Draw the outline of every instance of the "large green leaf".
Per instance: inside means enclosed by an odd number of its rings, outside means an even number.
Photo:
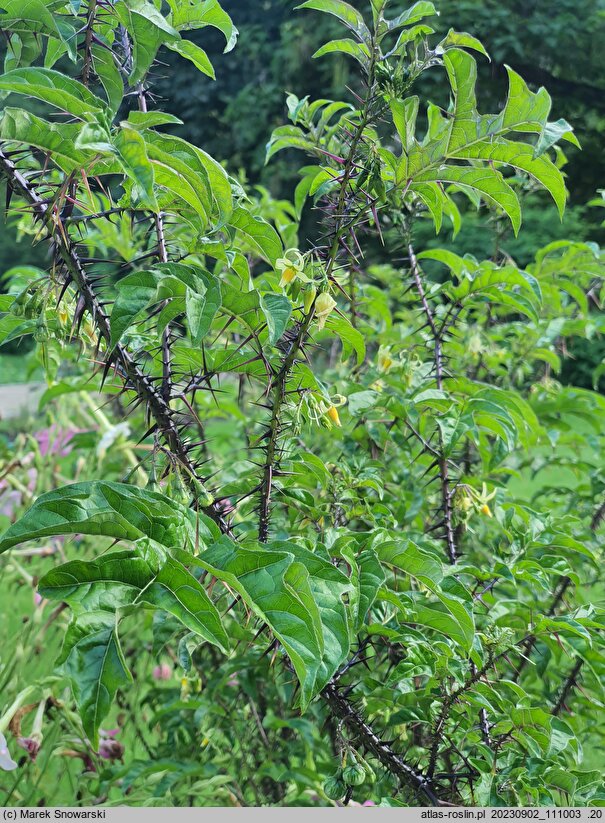
[[[52,599],[65,601],[79,607],[79,611],[112,611],[129,606],[144,604],[163,610],[173,615],[190,630],[223,649],[228,650],[229,641],[216,608],[197,579],[176,560],[167,555],[159,559],[152,557],[152,562],[128,550],[103,556],[96,560],[88,562],[77,560],[66,563],[48,572],[40,581],[38,589],[42,596]]]
[[[426,171],[418,175],[416,179],[420,181],[438,181],[442,183],[452,183],[461,187],[467,187],[477,192],[503,209],[510,219],[515,233],[519,230],[521,223],[521,209],[518,198],[511,186],[506,182],[501,173],[490,167],[477,168],[448,165],[443,165],[436,169]]]
[[[116,691],[133,681],[126,664],[119,641],[115,616],[111,613],[93,611],[78,616],[68,628],[58,663],[65,663],[65,669],[71,680],[75,698],[81,716],[84,729],[89,738],[94,749],[98,748],[98,732],[100,724],[110,710]]]
[[[140,82],[147,72],[156,56],[158,50],[163,43],[179,39],[180,35],[161,13],[155,5],[147,0],[122,0],[113,7],[122,24],[134,40],[133,59],[129,78],[132,85]]]
[[[193,63],[200,71],[215,80],[215,73],[211,62],[207,54],[201,47],[189,40],[182,39],[175,40],[166,44],[168,48],[184,57]]]
[[[507,213],[517,233],[521,221],[521,211],[516,194],[495,166],[502,166],[524,171],[531,175],[550,192],[560,212],[564,209],[566,194],[563,175],[544,152],[560,138],[574,139],[568,126],[548,123],[551,100],[544,88],[533,94],[516,72],[509,69],[509,90],[505,108],[497,115],[482,115],[477,111],[476,92],[477,67],[475,59],[461,48],[450,48],[445,51],[444,60],[454,97],[452,116],[446,118],[436,106],[429,106],[429,128],[421,144],[412,135],[415,128],[415,105],[408,111],[409,101],[390,101],[394,122],[404,145],[409,150],[401,153],[396,173],[397,183],[418,191],[439,227],[444,204],[437,199],[437,190],[426,190],[426,183],[454,184],[456,189],[477,195],[500,206]],[[539,135],[536,146],[514,139],[517,132]],[[460,160],[468,160],[469,166],[460,166]]]
[[[269,335],[269,342],[272,346],[281,338],[286,328],[292,312],[292,306],[289,299],[286,295],[272,293],[268,293],[261,296],[261,307],[266,318]]]
[[[337,53],[344,54],[351,56],[355,59],[365,68],[369,67],[370,55],[368,48],[363,44],[358,43],[348,38],[344,39],[332,40],[322,46],[313,54],[313,58],[318,58],[327,54]]]
[[[268,550],[291,553],[306,571],[312,596],[319,611],[323,641],[323,654],[313,689],[313,693],[318,693],[329,681],[339,666],[346,660],[350,646],[347,612],[343,598],[353,591],[353,586],[346,576],[330,562],[318,554],[305,549],[293,542],[274,541],[266,545]]]
[[[113,305],[110,322],[111,332],[110,346],[113,348],[120,340],[125,332],[134,322],[139,314],[152,304],[157,293],[158,283],[157,277],[152,271],[139,271],[126,276],[118,282],[118,293]]]
[[[117,296],[113,306],[111,317],[111,346],[115,346],[124,333],[145,310],[162,301],[174,298],[175,306],[170,313],[172,317],[185,311],[193,344],[198,345],[208,331],[221,303],[220,285],[217,279],[200,268],[176,263],[159,264],[149,271],[135,272],[121,279],[117,285]],[[166,318],[162,313],[159,318],[160,324]]]
[[[335,335],[339,338],[342,344],[342,362],[347,361],[353,352],[356,357],[357,365],[361,365],[365,358],[365,341],[363,335],[344,317],[333,314],[327,319],[326,330]]]
[[[79,125],[64,123],[52,123],[21,109],[6,107],[0,116],[0,139],[5,142],[18,142],[48,152],[57,166],[67,173],[88,165],[92,159],[92,155],[86,151],[76,148],[76,142],[80,129]]]
[[[352,6],[342,0],[308,0],[295,8],[300,9],[312,9],[330,14],[335,16],[360,38],[365,44],[370,44],[372,39],[370,32],[360,12]]]
[[[183,139],[173,136],[150,131],[145,133],[146,149],[151,160],[178,175],[178,179],[171,184],[168,180],[164,181],[156,175],[160,184],[168,187],[175,196],[181,197],[199,211],[191,200],[191,191],[201,205],[201,213],[207,221],[214,219],[219,227],[228,221],[232,211],[232,192],[228,176],[222,166],[205,152]]]
[[[121,483],[102,481],[93,481],[68,485],[40,496],[28,511],[1,536],[0,553],[24,541],[50,536],[81,533],[131,540],[146,536],[165,546],[194,549],[197,539],[203,543],[218,537],[218,529],[210,519],[196,513],[162,494]]]
[[[298,676],[301,686],[301,704],[304,708],[312,698],[323,651],[323,640],[320,617],[309,587],[308,577],[301,566],[293,563],[293,556],[287,552],[242,549],[226,538],[222,539],[199,557],[198,563],[237,591],[262,620],[266,622],[286,649]]]
[[[3,0],[1,7],[4,13],[0,17],[0,28],[7,31],[24,32],[33,32],[56,35],[60,33],[57,24],[57,20],[43,0]]]
[[[145,141],[139,132],[134,129],[127,127],[120,129],[116,137],[115,143],[124,171],[133,183],[133,198],[138,205],[156,212],[159,211],[154,189],[154,170],[147,154]]]
[[[109,105],[110,111],[115,114],[120,107],[124,94],[124,81],[115,60],[113,52],[99,45],[92,45],[92,51],[93,65],[95,73],[104,89]]]
[[[24,95],[41,100],[76,117],[84,118],[92,113],[99,113],[107,109],[105,103],[81,83],[58,71],[37,67],[15,69],[0,75],[0,90]]]
[[[231,51],[237,42],[238,31],[231,19],[221,6],[218,0],[202,0],[202,2],[191,2],[191,0],[167,0],[172,12],[170,19],[171,24],[179,30],[198,29],[208,26],[214,27],[222,32],[226,40],[225,52]]]
[[[252,216],[246,209],[239,207],[233,211],[229,224],[242,233],[250,244],[269,264],[274,265],[278,257],[283,254],[283,245],[275,229],[267,222],[259,217]]]

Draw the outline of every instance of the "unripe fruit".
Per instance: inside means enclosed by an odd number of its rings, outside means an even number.
[[[345,783],[351,786],[358,786],[364,783],[366,779],[366,773],[364,768],[356,763],[346,767],[343,772],[343,779]]]
[[[324,782],[323,790],[327,797],[333,800],[338,800],[342,798],[346,791],[346,786],[343,780],[337,775],[333,775]]]
[[[19,302],[15,301],[11,304],[10,310],[12,315],[20,317],[25,315],[25,308],[23,304]]]
[[[38,323],[34,332],[34,338],[37,342],[41,343],[46,342],[50,339],[50,334],[48,328],[45,323]]]

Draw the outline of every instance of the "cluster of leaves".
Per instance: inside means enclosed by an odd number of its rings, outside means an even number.
[[[325,43],[317,56],[342,53],[357,62],[364,92],[353,102],[288,98],[291,123],[274,131],[266,155],[293,148],[309,155],[291,203],[253,195],[203,150],[169,133],[174,117],[152,109],[147,73],[161,46],[174,50],[211,76],[207,55],[180,32],[214,25],[233,47],[236,28],[216,1],[171,0],[167,15],[147,0],[89,0],[87,6],[30,0],[28,15],[0,17],[11,47],[0,90],[35,99],[69,119],[6,106],[0,119],[0,173],[21,208],[21,229],[51,242],[49,270],[16,270],[0,303],[0,341],[33,335],[50,384],[45,401],[87,389],[106,393],[136,424],[147,453],[140,461],[129,448],[119,480],[89,479],[51,489],[0,536],[0,553],[31,540],[84,534],[123,543],[48,569],[37,584],[40,596],[68,606],[71,617],[58,663],[71,683],[86,746],[101,752],[103,720],[131,686],[134,670],[122,648],[134,615],[154,611],[154,648],[170,648],[186,674],[180,698],[157,710],[171,736],[195,746],[195,732],[179,730],[191,708],[216,734],[209,760],[217,770],[228,768],[215,754],[233,726],[253,715],[262,745],[279,725],[302,738],[295,756],[275,755],[292,776],[276,766],[235,791],[238,802],[297,802],[311,786],[324,801],[349,802],[362,791],[387,804],[463,802],[485,805],[602,803],[602,774],[584,763],[582,746],[603,730],[593,723],[595,705],[602,709],[603,610],[594,604],[602,561],[596,535],[605,485],[602,467],[604,401],[598,394],[556,382],[568,341],[601,331],[588,306],[602,300],[603,254],[595,244],[561,242],[545,247],[525,270],[500,253],[485,262],[447,250],[415,248],[416,227],[429,220],[438,235],[445,219],[458,231],[461,197],[519,231],[524,180],[546,188],[561,212],[566,198],[559,141],[578,142],[566,120],[550,121],[551,100],[544,88],[534,93],[511,69],[506,104],[494,114],[480,114],[476,97],[476,59],[485,47],[467,32],[432,38],[430,1],[391,14],[387,1],[372,0],[367,18],[342,0],[307,0],[301,7],[331,14],[347,28],[347,37]],[[189,771],[152,759],[120,775],[126,786],[151,771],[166,773],[159,784],[167,793],[185,781],[190,800],[205,761],[198,750]],[[189,684],[214,669],[213,696],[235,670],[246,684],[244,708],[193,696]],[[433,71],[450,85],[448,110],[420,100],[413,85]],[[312,204],[323,214],[322,234],[304,254],[298,247],[299,219]],[[559,463],[575,481],[542,483],[536,495],[521,486],[528,476]],[[363,249],[373,238],[384,244],[390,264],[366,267]],[[253,695],[249,673],[268,668],[276,686]],[[59,59],[74,61],[71,74],[53,69]],[[321,721],[330,729],[329,744],[318,742]]]

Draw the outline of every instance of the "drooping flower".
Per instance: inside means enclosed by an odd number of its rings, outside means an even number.
[[[41,740],[40,735],[33,734],[29,737],[18,737],[17,744],[27,752],[31,761],[34,762],[36,759],[41,747]]]
[[[322,292],[317,298],[315,305],[315,314],[317,318],[319,331],[323,329],[327,319],[337,304],[336,302],[328,292]]]
[[[328,409],[326,413],[331,422],[337,427],[341,427],[341,423],[338,411],[336,407],[332,405]]]
[[[3,734],[0,733],[0,769],[7,771],[11,771],[17,768],[18,764],[14,761],[12,759],[8,750],[7,742]]]
[[[109,731],[100,730],[100,735],[99,748],[98,752],[100,757],[104,759],[112,762],[116,760],[122,760],[125,749],[124,745],[116,739],[119,729],[107,730]]]
[[[377,363],[378,371],[382,373],[388,372],[393,364],[393,359],[391,355],[390,347],[380,346],[377,357]]]
[[[284,257],[277,260],[275,265],[275,269],[282,274],[279,285],[283,288],[291,284],[297,278],[307,282],[308,278],[304,275],[304,259],[302,254],[296,249],[292,248],[287,250]]]

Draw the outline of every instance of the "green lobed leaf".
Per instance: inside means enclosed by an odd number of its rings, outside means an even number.
[[[204,74],[210,77],[214,80],[216,78],[213,66],[207,54],[201,47],[194,43],[185,39],[181,39],[170,42],[166,44],[170,50],[174,51],[191,62]]]
[[[154,189],[154,170],[147,154],[145,140],[135,129],[122,127],[115,140],[115,145],[124,171],[127,176],[134,184],[133,193],[135,202],[140,206],[151,210],[157,213],[159,209]]]
[[[244,548],[234,543],[224,536],[194,561],[205,568],[240,594],[249,607],[269,626],[284,647],[291,661],[301,685],[300,701],[303,711],[316,692],[316,685],[322,663],[324,645],[320,615],[309,585],[309,576],[302,564],[294,562],[294,555],[289,551]]]
[[[172,12],[170,19],[171,24],[179,30],[198,29],[208,26],[214,27],[222,32],[226,39],[225,54],[233,49],[237,41],[238,32],[230,17],[221,6],[218,0],[202,0],[202,2],[191,2],[191,0],[167,0]]]
[[[313,58],[318,58],[327,54],[336,53],[345,54],[352,57],[357,60],[364,69],[368,68],[370,61],[370,54],[366,45],[362,43],[358,43],[350,39],[346,38],[344,39],[332,40],[322,46],[313,54]]]

